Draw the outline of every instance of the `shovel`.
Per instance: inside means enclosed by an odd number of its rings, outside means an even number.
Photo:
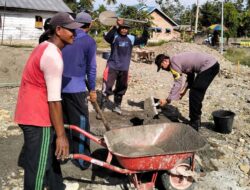
[[[113,26],[117,25],[117,19],[120,17],[117,17],[116,13],[112,11],[105,11],[101,13],[100,12],[99,18],[99,22],[100,20],[101,24],[108,26]],[[133,22],[140,23],[144,23],[144,24],[148,23],[148,20],[140,20],[128,19],[122,18],[125,20],[123,21]],[[120,19],[122,19],[121,17]]]
[[[97,101],[93,102],[92,103],[93,107],[96,112],[100,117],[100,119],[101,119],[106,130],[106,131],[110,131],[111,129],[111,127],[110,127],[108,122],[104,116],[104,115],[97,102]],[[85,80],[85,83],[88,90],[90,93],[90,89],[89,84],[87,80]]]
[[[154,96],[151,96],[145,100],[144,103],[144,110],[146,114],[146,115],[148,118],[152,118],[152,119],[159,115],[158,108],[157,108],[160,104],[161,103],[155,101],[160,101],[154,98],[152,97]]]

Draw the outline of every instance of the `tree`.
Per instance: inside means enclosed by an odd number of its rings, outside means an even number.
[[[108,5],[112,4],[116,4],[118,2],[115,0],[106,0],[106,1]]]
[[[81,1],[73,0],[63,0],[73,12],[78,13],[76,12],[87,11],[85,10],[89,11],[93,11],[93,4],[95,0],[79,0]],[[117,1],[115,0],[104,0],[108,5],[111,4],[116,4]]]
[[[239,12],[243,11],[244,7],[244,0],[236,0],[236,2],[234,4],[236,8]]]
[[[200,10],[201,14],[200,19],[200,24],[203,26],[208,27],[213,24],[217,24],[220,23],[221,19],[221,3],[218,1],[217,0],[210,2],[208,1],[204,4],[202,5]]]
[[[80,0],[80,1],[77,6],[78,7],[77,12],[86,11],[87,10],[88,11],[92,11],[93,9],[93,5],[94,1],[92,0]]]
[[[73,12],[76,12],[78,8],[77,7],[77,2],[76,4],[75,0],[63,0],[67,5]]]
[[[247,0],[246,5],[247,3],[247,8],[249,11],[250,7],[250,0]]]
[[[100,5],[97,10],[94,11],[92,15],[92,16],[95,20],[91,29],[91,33],[92,31],[96,31],[99,34],[103,34],[101,33],[109,28],[110,27],[105,26],[100,23],[98,19],[100,14],[101,13],[107,10],[105,6],[104,5]]]
[[[228,29],[228,33],[230,37],[237,37],[237,30],[239,26],[239,13],[235,5],[231,2],[228,2],[224,4],[224,24]]]
[[[237,31],[237,35],[240,36],[246,36],[244,37],[250,36],[250,10],[248,10],[246,11],[241,13],[239,17],[239,26]]]
[[[181,4],[179,0],[156,0],[156,3],[160,5],[160,7],[165,14],[167,15],[171,18],[172,18],[177,22],[181,22],[181,16],[183,12],[185,9],[186,8],[182,5]]]
[[[193,13],[192,9],[188,8],[186,9],[185,9],[180,17],[180,21],[179,24],[182,25],[192,25]]]
[[[137,8],[145,5],[138,5],[138,7],[132,6],[127,6],[121,3],[117,10],[117,15],[122,18],[129,19],[142,20],[146,20],[146,18],[149,22],[149,25],[152,19],[150,15],[145,11],[143,9]],[[132,32],[137,35],[137,34],[141,32],[141,29],[140,31],[136,29],[144,27],[144,25],[140,23],[132,22],[131,21],[130,25],[134,27],[132,27]]]

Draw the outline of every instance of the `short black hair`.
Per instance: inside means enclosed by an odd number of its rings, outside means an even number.
[[[156,56],[155,63],[157,66],[157,71],[158,73],[161,68],[161,63],[162,63],[164,59],[169,59],[171,58],[167,55],[163,54],[159,54]]]
[[[89,28],[91,23],[81,23],[84,25],[80,27],[82,28],[83,29]]]
[[[44,23],[44,29],[45,31],[49,29],[50,27],[50,22],[51,18],[47,18]]]

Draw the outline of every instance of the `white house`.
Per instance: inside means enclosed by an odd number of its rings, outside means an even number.
[[[34,40],[39,38],[43,31],[43,24],[46,18],[52,17],[55,13],[60,12],[65,12],[72,13],[72,10],[61,0],[0,0],[0,39],[9,40]]]

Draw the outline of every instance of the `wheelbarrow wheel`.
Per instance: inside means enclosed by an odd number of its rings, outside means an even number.
[[[170,173],[166,171],[167,172],[162,173],[161,177],[161,181],[164,189],[167,190],[192,190],[194,185],[193,184],[193,178],[191,177],[187,177],[179,175],[175,175]],[[176,167],[186,170],[190,170],[190,165],[185,163],[183,163],[176,166]]]

